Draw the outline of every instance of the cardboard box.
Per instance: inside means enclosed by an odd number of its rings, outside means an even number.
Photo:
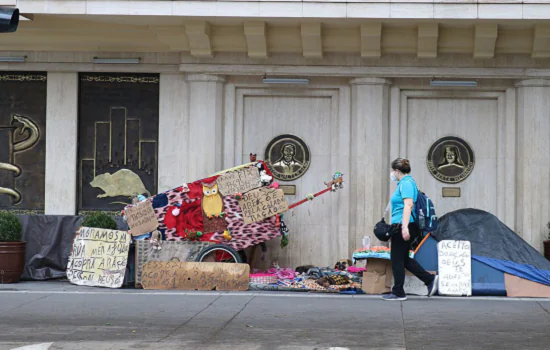
[[[367,294],[382,294],[391,292],[393,274],[392,273],[391,264],[390,260],[374,258],[367,259],[367,271],[363,273],[362,289]]]
[[[391,289],[393,285],[393,274],[390,260],[374,258],[367,259],[367,270],[363,275],[362,289],[367,294],[382,294],[391,292]],[[404,288],[406,294],[421,295],[427,295],[428,293],[427,287],[418,278],[408,271],[406,269]],[[427,271],[433,274],[436,272]]]

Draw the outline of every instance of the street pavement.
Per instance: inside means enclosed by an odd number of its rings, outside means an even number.
[[[379,296],[306,293],[154,291],[127,289],[110,290],[102,288],[82,287],[60,282],[23,282],[18,284],[0,285],[0,350],[29,346],[27,350],[56,349],[163,349],[276,349],[280,350],[335,349],[550,349],[550,300],[541,299],[418,297],[410,297],[406,302],[390,302],[380,300]]]

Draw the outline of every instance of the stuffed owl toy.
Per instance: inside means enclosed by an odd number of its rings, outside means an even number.
[[[216,182],[208,184],[202,182],[203,190],[202,207],[204,212],[208,218],[217,217],[221,216],[223,209],[223,201],[218,189],[218,186]]]

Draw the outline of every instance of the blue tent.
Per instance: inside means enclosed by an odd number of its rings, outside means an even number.
[[[438,270],[437,247],[437,242],[443,240],[466,240],[471,242],[472,256],[472,295],[506,295],[505,273],[544,285],[550,286],[550,262],[514,232],[500,221],[493,215],[484,211],[475,209],[463,209],[446,214],[439,219],[438,228],[431,236],[427,238],[417,252],[415,258],[425,269],[434,271]]]

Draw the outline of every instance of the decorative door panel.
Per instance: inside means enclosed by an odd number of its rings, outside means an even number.
[[[85,73],[80,75],[79,114],[79,130],[78,207],[80,212],[93,210],[118,211],[131,201],[131,197],[136,194],[154,195],[157,191],[157,176],[159,104],[159,76],[155,74],[95,74]]]
[[[505,168],[506,160],[513,157],[514,139],[507,138],[507,129],[513,128],[514,121],[512,116],[507,117],[505,106],[505,94],[496,92],[459,93],[426,91],[402,92],[400,113],[399,140],[395,140],[395,133],[392,129],[393,140],[399,143],[399,156],[407,157],[411,160],[412,174],[418,184],[419,188],[434,200],[438,216],[461,208],[477,208],[494,214],[509,225],[513,225],[513,216],[506,215],[513,204],[514,188],[507,188],[506,183],[514,173],[514,169]],[[442,146],[437,146],[438,142],[443,142]]]
[[[248,162],[250,153],[256,153],[259,159],[265,159],[265,153],[271,141],[282,135],[289,135],[282,144],[271,161],[278,169],[281,178],[285,178],[282,164],[283,149],[289,150],[295,158],[288,162],[296,169],[305,169],[306,165],[302,149],[306,147],[309,154],[309,166],[305,172],[296,172],[300,177],[292,176],[285,180],[281,179],[277,180],[280,185],[295,186],[296,195],[286,195],[289,205],[304,198],[310,193],[314,193],[325,188],[324,182],[329,180],[335,171],[339,171],[348,174],[349,161],[345,154],[341,156],[340,132],[348,132],[349,119],[343,118],[339,127],[338,118],[341,94],[340,89],[296,89],[288,90],[277,88],[237,88],[227,95],[234,96],[235,106],[225,106],[236,112],[226,114],[226,136],[234,127],[237,132],[234,141],[234,155],[225,158],[226,164],[233,156],[235,164]],[[279,247],[280,238],[268,243],[271,259],[278,259],[281,266],[297,266],[297,264],[324,264],[328,261],[335,261],[341,256],[347,256],[348,244],[347,215],[341,216],[348,206],[347,201],[349,188],[334,194],[329,193],[289,211],[282,216],[290,231],[289,244],[284,250]],[[302,140],[306,145],[294,142],[294,136]],[[285,142],[296,146],[293,153],[293,147],[285,147]],[[225,167],[234,165],[224,164]]]
[[[9,210],[27,214],[42,213],[44,209],[45,187],[46,110],[47,75],[43,72],[11,72],[0,74],[0,210]],[[62,138],[62,133],[58,136]]]

